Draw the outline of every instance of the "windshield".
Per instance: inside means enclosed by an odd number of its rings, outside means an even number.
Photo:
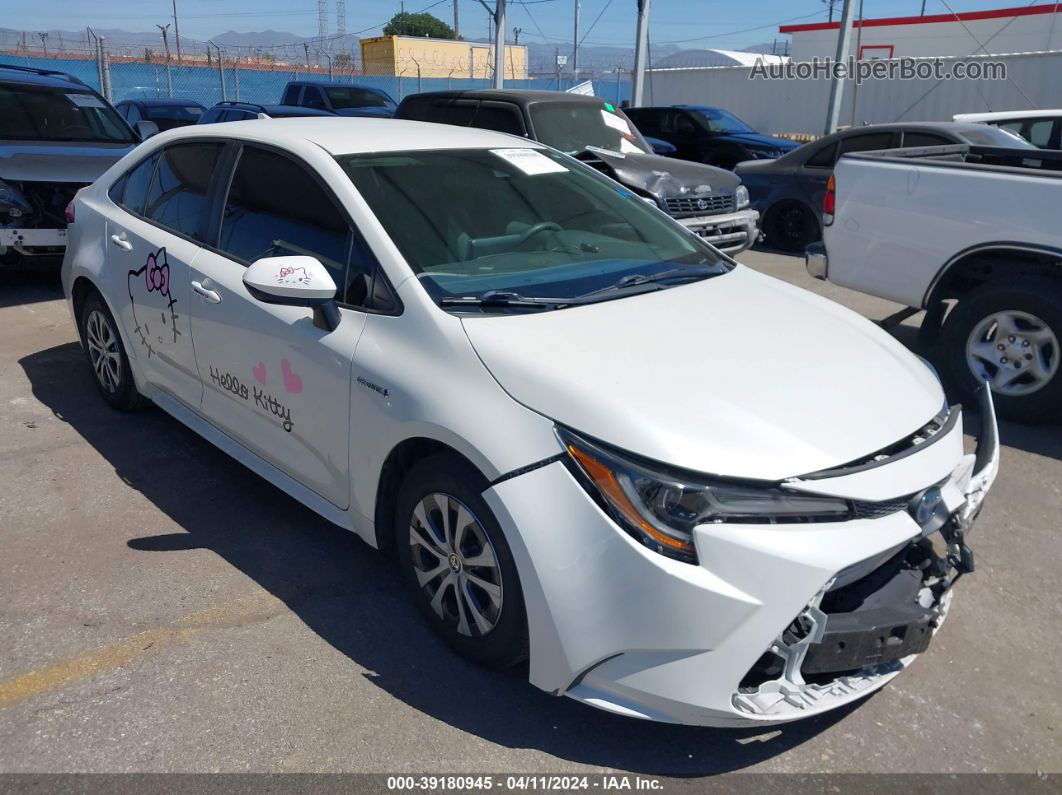
[[[164,131],[178,127],[197,123],[198,119],[203,115],[204,111],[200,106],[148,106],[145,112],[148,119],[156,123],[160,131]]]
[[[577,102],[567,101],[563,102],[544,102],[531,105],[530,114],[535,131],[536,140],[561,151],[571,154],[580,152],[591,146],[623,153],[652,153],[651,149],[624,114],[609,103]]]
[[[431,151],[354,155],[337,158],[349,177],[430,295],[438,301],[506,290],[524,297],[575,298],[612,286],[625,277],[647,277],[675,271],[700,277],[726,272],[731,264],[642,199],[581,163],[547,149],[516,148],[512,149]]]
[[[391,99],[384,95],[371,90],[355,87],[331,87],[325,89],[334,109],[377,107],[394,109],[396,105]]]
[[[692,111],[702,118],[711,132],[724,133],[752,133],[756,132],[751,127],[734,115],[724,110],[709,108],[699,108]]]
[[[113,108],[91,91],[17,84],[0,84],[0,139],[126,143],[136,143],[133,133]]]
[[[1011,131],[986,125],[984,125],[984,129],[958,132],[959,136],[971,144],[977,145],[998,146],[1017,148],[1037,148],[1023,137]]]

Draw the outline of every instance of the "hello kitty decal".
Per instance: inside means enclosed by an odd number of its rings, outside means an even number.
[[[298,284],[309,285],[311,282],[311,278],[304,267],[298,267],[284,266],[277,272],[276,279],[277,284]]]
[[[148,255],[145,265],[137,270],[129,270],[127,279],[128,291],[135,326],[134,330],[150,356],[159,352],[159,348],[171,342],[175,345],[182,333],[177,327],[178,315],[174,307],[178,301],[170,293],[170,270],[165,247]],[[152,331],[156,310],[159,315],[159,325]]]

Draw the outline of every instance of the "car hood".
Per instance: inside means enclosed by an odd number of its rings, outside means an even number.
[[[785,139],[777,138],[756,133],[729,133],[715,136],[718,139],[722,139],[754,149],[764,149],[790,151],[797,148],[799,144]]]
[[[94,181],[117,161],[134,148],[134,144],[105,144],[62,142],[1,142],[0,147],[0,179],[15,181],[79,183],[87,184]]]
[[[579,155],[580,159],[609,175],[622,184],[657,199],[712,193],[733,193],[742,181],[729,171],[707,165],[646,153],[619,153],[594,147]]]
[[[842,465],[895,443],[927,423],[944,405],[943,389],[929,369],[883,330],[848,309],[806,291],[739,266],[732,272],[696,283],[605,302],[537,314],[467,317],[462,321],[469,339],[486,367],[512,398],[561,424],[614,446],[670,465],[709,474],[775,480]]]

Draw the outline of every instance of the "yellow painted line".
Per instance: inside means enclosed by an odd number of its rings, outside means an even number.
[[[106,647],[86,652],[50,666],[0,681],[0,708],[7,707],[38,695],[99,674],[126,666],[176,640],[183,640],[205,629],[247,625],[266,621],[287,609],[284,603],[263,591],[257,593],[253,599],[236,602],[220,607],[207,609],[185,617],[174,626],[150,629]]]

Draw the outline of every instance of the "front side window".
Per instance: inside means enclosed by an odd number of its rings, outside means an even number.
[[[534,127],[536,140],[563,152],[574,154],[591,147],[626,153],[652,153],[651,149],[625,115],[617,109],[605,103],[564,101],[556,102],[536,102],[530,109],[531,120]]]
[[[325,91],[334,110],[353,108],[387,108],[393,110],[396,106],[393,100],[382,94],[368,89],[350,86],[325,88]]]
[[[223,212],[219,248],[247,265],[261,258],[277,256],[306,255],[317,258],[329,271],[338,287],[343,288],[350,240],[348,223],[329,193],[304,166],[280,154],[251,146],[245,146],[237,164]]]
[[[201,241],[202,215],[208,187],[223,147],[222,143],[196,142],[172,145],[163,150],[149,188],[143,214],[147,218],[170,230]]]
[[[138,144],[129,127],[115,110],[96,94],[87,89],[57,88],[11,83],[0,83],[0,139]]]
[[[164,131],[178,127],[195,124],[203,114],[203,109],[197,106],[168,106],[161,106],[149,107],[146,112],[146,117],[157,125],[160,131]]]
[[[419,151],[341,156],[340,164],[430,295],[437,300],[479,296],[491,291],[512,291],[524,296],[575,298],[618,284],[626,276],[633,284],[664,273],[715,275],[726,272],[730,265],[717,253],[640,198],[590,168],[560,154],[544,149],[513,148],[488,150]]]

